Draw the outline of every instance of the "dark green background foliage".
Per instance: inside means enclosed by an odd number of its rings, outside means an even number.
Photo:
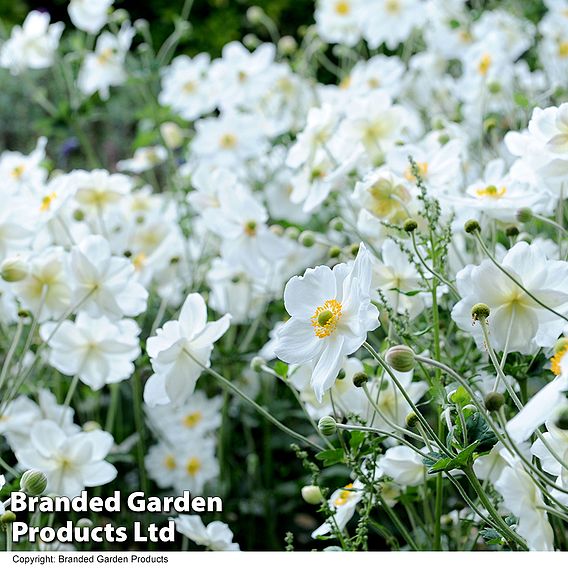
[[[313,23],[314,0],[195,0],[190,20],[193,27],[191,37],[181,46],[184,52],[193,53],[206,51],[215,56],[219,54],[223,45],[229,41],[239,39],[250,30],[245,16],[247,8],[253,5],[261,6],[276,23],[282,35],[290,34],[295,35],[299,26]],[[180,14],[184,0],[116,0],[115,7],[126,9],[131,15],[132,19],[143,18],[150,22],[153,36],[158,46],[171,32],[173,19]],[[53,19],[68,21],[66,9],[69,0],[0,0],[0,19],[6,24],[20,23],[30,9],[45,9],[51,13]]]

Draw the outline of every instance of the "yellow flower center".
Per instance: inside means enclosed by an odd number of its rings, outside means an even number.
[[[499,199],[505,195],[507,191],[506,187],[502,186],[503,187],[498,188],[494,185],[490,185],[484,188],[475,190],[476,195],[480,197],[489,197],[495,199]]]
[[[247,236],[252,237],[256,235],[257,231],[257,224],[255,221],[251,220],[246,223],[244,227],[244,231]]]
[[[345,76],[341,81],[339,84],[339,88],[345,90],[349,88],[351,84],[352,79],[351,76]]]
[[[381,85],[381,83],[378,77],[373,77],[368,79],[367,83],[370,89],[376,89],[380,87]]]
[[[349,483],[351,484],[346,485],[344,489],[340,493],[338,497],[334,500],[334,505],[339,506],[341,506],[347,503],[350,498],[351,498],[353,493],[353,492],[349,490],[353,488],[353,484]]]
[[[333,333],[336,328],[342,313],[342,307],[341,303],[334,299],[332,300],[327,300],[323,305],[318,307],[311,318],[312,325],[316,336],[321,339],[327,337]]]
[[[193,457],[188,460],[186,467],[186,471],[190,476],[194,476],[198,473],[201,468],[201,463],[199,459],[195,457]]]
[[[400,10],[400,4],[399,0],[388,0],[385,4],[385,8],[387,12],[391,14],[395,14],[399,12]]]
[[[40,211],[45,212],[50,210],[53,201],[57,198],[57,194],[56,192],[52,192],[42,198],[40,207]]]
[[[105,48],[97,57],[97,59],[100,64],[103,65],[109,62],[112,58],[114,54],[114,50],[111,48]]]
[[[144,252],[140,252],[134,256],[132,262],[135,268],[135,270],[140,271],[144,266],[146,259],[147,258],[145,253]]]
[[[12,177],[17,178],[15,179],[20,179],[24,173],[25,169],[26,168],[22,165],[21,165],[14,167],[11,173]]]
[[[349,2],[343,0],[338,2],[335,5],[335,12],[339,15],[344,16],[349,14],[351,9],[349,3]]]
[[[567,58],[568,56],[568,41],[563,41],[559,43],[558,48],[558,53],[559,57],[563,58]]]
[[[478,72],[483,76],[487,75],[488,72],[492,62],[492,57],[488,54],[484,54],[481,58],[478,64]]]
[[[188,94],[190,94],[194,93],[197,89],[197,84],[193,81],[187,81],[183,86],[183,91]]]
[[[236,136],[230,133],[225,133],[227,134],[222,135],[219,142],[221,148],[227,150],[229,150],[235,148],[237,144],[237,140]]]
[[[551,360],[551,369],[553,373],[558,376],[562,373],[561,366],[561,362],[563,358],[567,355],[568,351],[568,344],[566,344],[557,351]]]
[[[191,413],[186,416],[183,421],[184,426],[188,428],[194,428],[202,419],[202,414],[199,410],[195,412]]]
[[[173,470],[175,469],[177,464],[176,463],[175,458],[171,455],[167,455],[164,460],[164,466],[169,470]]]
[[[418,172],[421,178],[425,178],[427,176],[429,168],[428,162],[418,162],[416,163],[418,170]],[[416,178],[413,173],[410,165],[405,172],[405,177],[408,181],[415,182]]]

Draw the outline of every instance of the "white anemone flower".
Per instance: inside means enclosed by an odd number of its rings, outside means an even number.
[[[199,515],[181,515],[174,519],[177,531],[184,535],[198,545],[204,546],[210,550],[215,551],[237,551],[241,549],[238,544],[232,542],[233,538],[233,534],[227,524],[220,521],[214,521],[205,526]]]
[[[379,461],[379,465],[383,472],[390,477],[397,483],[402,486],[416,486],[424,483],[426,472],[426,468],[419,454],[407,446],[395,446],[387,450],[384,455]]]
[[[365,246],[361,243],[356,260],[352,265],[338,264],[332,269],[327,266],[307,269],[302,277],[295,276],[287,283],[284,294],[285,307],[291,317],[279,330],[275,352],[279,358],[288,363],[301,364],[314,361],[315,365],[312,377],[312,384],[318,401],[322,401],[324,393],[333,385],[345,357],[357,351],[366,340],[367,333],[379,327],[378,310],[370,301],[371,267],[371,257]]]
[[[230,324],[231,317],[228,313],[215,322],[207,322],[207,310],[205,302],[200,294],[194,293],[188,296],[183,305],[178,320],[170,321],[157,331],[155,336],[148,338],[147,349],[155,373],[147,382],[144,394],[145,402],[150,406],[172,402],[183,403],[194,391],[196,383],[204,368],[210,367],[210,357],[214,344],[227,330]]]
[[[484,260],[479,266],[468,265],[457,274],[457,286],[462,299],[452,310],[452,317],[461,329],[472,333],[480,347],[484,344],[479,324],[472,328],[471,309],[476,303],[483,302],[489,306],[491,314],[488,320],[491,337],[491,344],[496,351],[502,351],[506,346],[508,351],[529,354],[535,353],[539,346],[551,348],[566,324],[565,320],[546,309],[536,302],[520,287],[489,260]],[[568,262],[548,260],[539,248],[521,241],[509,250],[502,260],[501,265],[534,296],[551,308],[562,314],[568,314],[568,290],[565,285],[568,280]]]
[[[110,8],[115,0],[71,0],[68,7],[68,14],[73,24],[80,30],[93,34],[98,33],[107,22]]]
[[[45,473],[48,479],[47,492],[75,498],[86,487],[96,487],[110,482],[117,476],[117,469],[105,460],[114,442],[112,435],[101,430],[68,434],[55,422],[50,420],[42,420],[35,423],[31,431],[30,445],[20,450],[16,450],[16,457],[22,467],[36,469]]]
[[[115,383],[129,378],[134,371],[133,361],[141,354],[138,339],[140,329],[134,320],[110,321],[107,317],[93,318],[81,311],[74,322],[65,321],[58,327],[52,322],[44,324],[41,329],[41,337],[48,342],[50,349],[49,362],[57,369],[68,376],[77,375],[86,384],[96,391],[106,384]]]

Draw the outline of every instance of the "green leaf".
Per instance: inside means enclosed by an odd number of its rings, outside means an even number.
[[[450,398],[451,402],[460,406],[461,407],[465,406],[471,402],[471,399],[465,388],[463,386],[459,386],[457,390],[452,394]]]
[[[473,461],[473,454],[479,442],[476,441],[460,452],[459,452],[457,456],[453,458],[445,457],[439,460],[429,469],[429,473],[438,473],[444,471],[446,472],[455,469],[462,469]]]
[[[466,419],[467,439],[470,444],[477,440],[478,444],[477,450],[481,453],[489,451],[498,442],[496,435],[487,424],[485,420],[480,413],[476,413]]]
[[[324,468],[344,461],[344,454],[343,449],[339,448],[331,449],[320,452],[315,456],[318,460],[323,461]]]
[[[364,441],[365,437],[365,433],[361,431],[353,431],[351,432],[350,441],[350,445],[351,449],[355,450],[359,448],[360,446]]]
[[[412,297],[424,292],[423,290],[403,291],[398,288],[393,288],[389,291],[394,291],[400,294],[410,297]]]

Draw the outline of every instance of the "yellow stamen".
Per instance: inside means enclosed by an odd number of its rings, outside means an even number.
[[[256,235],[257,231],[257,224],[255,221],[251,220],[246,223],[244,227],[244,231],[247,236],[252,237]]]
[[[171,455],[167,455],[164,460],[164,466],[169,470],[174,470],[176,467],[176,463],[175,458]]]
[[[558,44],[558,53],[559,57],[563,58],[567,58],[568,56],[568,41],[563,41]]]
[[[400,10],[400,4],[399,0],[388,0],[385,4],[385,10],[391,14],[395,14],[399,12]]]
[[[237,144],[237,140],[236,136],[230,133],[225,133],[227,134],[222,135],[219,141],[219,146],[223,149],[229,150],[235,148]]]
[[[327,300],[323,305],[318,307],[311,319],[315,334],[319,338],[325,338],[332,334],[335,330],[342,313],[342,307],[341,303],[334,299],[332,300]]]
[[[483,76],[487,75],[488,72],[492,62],[492,57],[488,54],[484,54],[481,58],[478,65],[478,72]]]
[[[21,165],[14,167],[11,173],[12,177],[17,178],[15,179],[20,179],[24,173],[25,169],[26,168],[22,165]]]
[[[568,351],[568,344],[559,349],[551,359],[551,369],[553,373],[558,376],[562,373],[561,366],[561,362],[563,358],[567,355]]]
[[[45,212],[50,210],[53,201],[57,198],[57,194],[56,192],[52,192],[42,198],[40,207],[40,211]]]
[[[353,492],[349,490],[353,488],[353,484],[349,484],[345,486],[344,490],[341,491],[339,495],[334,501],[334,505],[339,506],[345,505],[352,496]]]
[[[189,475],[194,476],[196,475],[201,468],[201,463],[199,459],[195,457],[193,457],[188,460],[186,467],[186,470]]]
[[[502,197],[506,194],[507,190],[504,186],[498,188],[494,185],[490,185],[482,189],[477,189],[475,192],[477,196],[482,197],[489,197],[494,199],[498,199]]]
[[[335,4],[335,12],[339,15],[344,16],[349,14],[351,10],[349,3],[350,2],[344,1],[346,0],[341,0]]]
[[[132,260],[132,262],[135,268],[135,270],[140,271],[144,266],[146,259],[147,258],[145,253],[143,252],[139,252],[141,253],[136,254]]]
[[[425,178],[428,173],[429,166],[427,162],[417,162],[417,166],[420,177]],[[408,181],[415,182],[416,180],[414,175],[410,166],[409,166],[405,173],[405,177]]]
[[[191,413],[186,416],[183,421],[184,426],[188,428],[194,428],[202,419],[202,413],[198,411]]]
[[[188,94],[190,94],[194,93],[197,89],[197,84],[193,81],[187,81],[183,86],[183,91]]]

